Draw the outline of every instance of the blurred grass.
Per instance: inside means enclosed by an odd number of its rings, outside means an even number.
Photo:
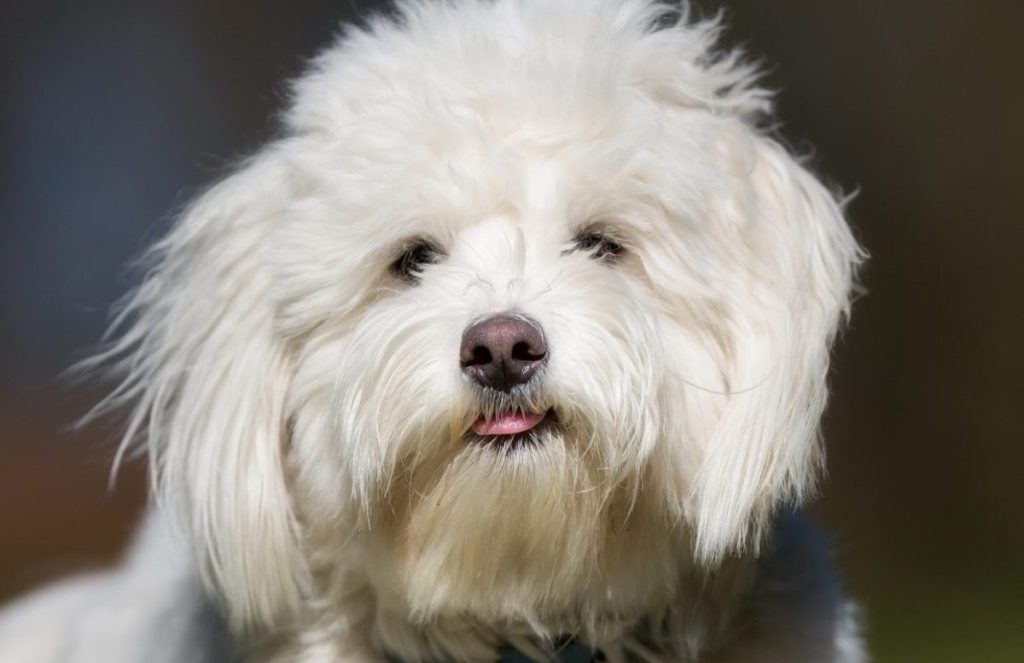
[[[1024,660],[1024,602],[1019,592],[1011,593],[996,587],[917,586],[894,586],[889,594],[874,596],[867,607],[867,633],[871,652],[876,663],[903,663],[919,661],[933,663],[1019,663]]]
[[[1021,663],[1024,659],[1024,567],[1019,560],[1003,558],[989,551],[979,555],[946,548],[930,556],[905,550],[887,557],[871,554],[847,559],[843,565],[846,585],[863,610],[865,633],[874,663]]]

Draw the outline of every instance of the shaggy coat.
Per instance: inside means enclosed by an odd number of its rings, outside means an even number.
[[[127,431],[118,458],[138,447],[147,451],[156,506],[130,558],[115,572],[73,581],[28,599],[0,618],[0,661],[136,663],[140,661],[493,661],[507,645],[541,661],[565,637],[599,650],[608,662],[863,662],[854,615],[835,583],[821,542],[793,508],[810,494],[823,464],[818,437],[832,340],[846,312],[860,252],[833,194],[761,128],[769,118],[770,97],[740,55],[716,47],[719,23],[645,0],[412,0],[341,35],[294,84],[281,135],[194,202],[148,256],[149,271],[116,317],[109,347],[85,367],[109,367],[122,381],[97,411],[128,410]],[[528,382],[500,390],[469,378],[459,351],[467,328],[498,313],[530,321],[545,343],[544,364]],[[494,423],[543,422],[516,435],[479,434]]]

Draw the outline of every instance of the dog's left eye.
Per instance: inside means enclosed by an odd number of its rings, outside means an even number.
[[[418,239],[407,244],[401,254],[390,266],[390,270],[395,276],[408,283],[415,283],[419,281],[423,270],[426,266],[440,262],[443,255],[441,251],[433,242],[423,239]]]
[[[562,253],[568,253],[579,250],[589,253],[591,257],[597,260],[613,261],[619,258],[624,254],[626,249],[622,243],[599,231],[587,231],[578,235],[574,240],[571,248]]]

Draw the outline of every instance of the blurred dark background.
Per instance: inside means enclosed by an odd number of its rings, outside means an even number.
[[[869,642],[878,662],[1024,661],[1024,419],[1021,415],[1024,368],[1024,46],[1024,2],[847,1],[728,2],[731,42],[743,44],[769,67],[768,85],[778,90],[782,133],[799,152],[813,152],[816,170],[846,190],[860,190],[849,215],[872,258],[863,278],[870,294],[857,301],[853,325],[837,347],[832,406],[826,421],[831,476],[813,510],[833,535],[849,589],[866,607]],[[114,561],[145,501],[142,467],[132,465],[108,493],[107,473],[116,431],[100,428],[74,432],[68,426],[98,394],[56,380],[57,374],[97,342],[105,323],[107,306],[132,283],[124,268],[194,191],[271,134],[284,87],[342,20],[379,3],[360,1],[41,0],[0,5],[0,587],[0,601],[57,574]]]

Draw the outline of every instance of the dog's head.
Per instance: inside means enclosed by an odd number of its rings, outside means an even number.
[[[465,2],[407,4],[398,17],[347,32],[296,84],[283,135],[196,201],[153,252],[153,268],[125,307],[123,334],[107,354],[127,376],[110,401],[134,403],[128,439],[145,438],[159,494],[183,512],[209,582],[220,591],[237,623],[274,621],[311,593],[310,548],[334,535],[334,558],[391,568],[393,588],[422,616],[451,611],[525,619],[594,604],[625,612],[667,590],[684,554],[707,566],[756,544],[774,509],[807,493],[820,467],[816,431],[825,402],[829,346],[846,306],[858,249],[831,194],[780,146],[752,126],[768,104],[750,70],[729,53],[714,55],[715,24],[665,20],[664,8],[640,1]]]

